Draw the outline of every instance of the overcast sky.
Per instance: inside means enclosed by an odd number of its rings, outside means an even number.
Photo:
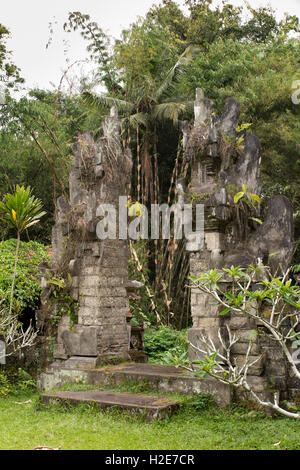
[[[114,37],[118,37],[122,29],[133,23],[138,15],[144,15],[152,4],[159,4],[161,0],[52,0],[48,2],[40,0],[2,0],[0,19],[0,23],[4,24],[11,32],[11,38],[9,42],[9,47],[13,52],[14,61],[21,69],[22,75],[26,80],[27,87],[38,86],[42,88],[50,88],[50,81],[57,86],[63,71],[66,67],[66,57],[64,53],[63,39],[71,41],[68,53],[71,62],[86,57],[85,43],[78,33],[70,35],[64,35],[61,28],[70,11],[80,11],[89,15],[109,34]],[[253,7],[270,5],[278,11],[280,17],[286,12],[300,16],[300,0],[271,0],[267,1],[259,0],[248,0]],[[46,46],[49,36],[49,22],[56,20],[54,39],[50,47],[46,50]],[[239,5],[243,4],[243,0],[231,0],[232,4]],[[177,2],[182,4],[183,0]]]

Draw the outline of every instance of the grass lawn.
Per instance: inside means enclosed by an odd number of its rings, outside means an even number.
[[[268,418],[257,412],[250,411],[239,407],[221,410],[213,406],[209,406],[204,409],[196,409],[190,398],[179,398],[182,402],[182,408],[177,414],[161,422],[147,422],[141,417],[131,417],[125,412],[116,411],[104,412],[87,405],[68,408],[58,405],[47,406],[39,404],[37,393],[26,394],[0,398],[0,450],[33,449],[37,446],[59,447],[64,450],[176,450],[265,449],[269,450],[286,449],[300,449],[300,422],[283,417]],[[19,404],[31,400],[28,404]]]

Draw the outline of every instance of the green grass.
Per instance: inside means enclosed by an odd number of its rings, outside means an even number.
[[[104,412],[87,405],[77,407],[65,407],[61,405],[44,406],[38,403],[38,394],[28,393],[0,399],[0,450],[32,449],[41,445],[64,449],[89,450],[93,449],[112,450],[172,450],[265,449],[300,449],[300,422],[282,417],[268,418],[257,412],[252,412],[240,407],[221,410],[209,404],[206,399],[198,401],[197,410],[194,398],[178,397],[182,403],[182,409],[175,415],[161,422],[147,422],[141,417],[132,417],[127,413],[114,410]],[[29,404],[18,404],[15,402],[24,402],[30,399]],[[281,445],[273,446],[280,441]],[[117,389],[124,390],[124,386]]]

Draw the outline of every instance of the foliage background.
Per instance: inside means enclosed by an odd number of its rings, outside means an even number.
[[[184,166],[184,155],[179,152],[181,138],[180,121],[193,118],[193,103],[196,88],[201,87],[207,97],[214,100],[217,113],[221,113],[224,100],[233,96],[239,101],[241,108],[241,122],[251,124],[250,131],[260,137],[262,149],[263,210],[272,194],[286,194],[294,205],[295,234],[297,245],[294,262],[300,264],[300,196],[299,189],[300,167],[299,151],[300,131],[300,107],[292,102],[292,83],[299,79],[300,45],[298,36],[299,18],[288,15],[281,20],[276,19],[275,12],[269,7],[254,9],[249,5],[244,10],[225,1],[218,7],[214,7],[211,0],[185,0],[185,11],[173,0],[163,0],[160,5],[154,5],[143,18],[139,18],[115,40],[111,39],[94,20],[84,13],[71,11],[64,26],[64,31],[76,31],[86,40],[88,60],[94,64],[94,73],[77,81],[77,87],[65,86],[65,75],[56,90],[31,90],[21,99],[10,93],[22,84],[21,72],[13,63],[6,44],[9,33],[8,26],[0,25],[0,79],[5,83],[7,97],[5,106],[0,106],[0,197],[7,192],[12,192],[16,184],[31,185],[34,195],[42,200],[47,214],[42,223],[31,230],[32,240],[49,245],[55,216],[56,198],[62,194],[68,194],[68,176],[72,158],[72,146],[78,135],[92,129],[97,137],[101,136],[101,122],[112,104],[116,104],[123,122],[123,139],[131,148],[134,160],[131,198],[143,202],[175,202],[177,197],[175,184]],[[181,328],[190,324],[188,295],[183,283],[177,280],[184,278],[188,260],[183,258],[181,246],[149,243],[136,247],[146,278],[146,284],[154,295],[155,304],[164,322]],[[131,304],[137,318],[156,322],[147,290],[143,288],[141,302]],[[0,239],[7,240],[13,235],[0,221]],[[140,279],[140,273],[132,259],[129,268],[133,278]],[[105,91],[98,97],[92,93],[94,85],[101,85]],[[28,288],[30,303],[35,303]],[[93,100],[86,99],[89,94],[95,96]]]

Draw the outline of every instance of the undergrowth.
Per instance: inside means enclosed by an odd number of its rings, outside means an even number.
[[[12,369],[0,370],[0,398],[6,397],[10,395],[17,395],[32,392],[36,389],[36,383],[29,373],[24,370],[20,368],[16,369],[10,368]]]
[[[145,351],[151,363],[169,363],[169,356],[180,356],[188,352],[187,330],[181,330],[179,331],[167,326],[160,326],[158,329],[150,328],[145,331],[144,341],[145,345]]]

